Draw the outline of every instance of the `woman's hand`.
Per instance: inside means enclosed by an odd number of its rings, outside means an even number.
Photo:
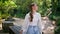
[[[23,30],[21,30],[20,33],[21,34],[23,33]]]

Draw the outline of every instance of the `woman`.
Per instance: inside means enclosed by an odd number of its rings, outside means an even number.
[[[34,3],[33,2],[30,6],[30,11],[25,17],[25,26],[22,26],[22,31],[21,29],[20,34],[42,34],[42,28],[41,24],[42,26],[41,21],[41,16],[38,12],[37,14],[38,6]]]

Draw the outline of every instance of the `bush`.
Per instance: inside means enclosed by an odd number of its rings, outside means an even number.
[[[60,26],[60,17],[56,22],[56,26]]]
[[[55,28],[55,34],[60,34],[60,26],[59,26]]]

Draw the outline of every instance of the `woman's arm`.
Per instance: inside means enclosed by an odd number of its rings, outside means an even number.
[[[28,16],[29,18],[28,13],[25,17],[25,19],[20,32],[21,34],[26,32],[28,27]]]
[[[38,26],[41,33],[42,34],[42,24],[41,19],[41,15],[39,14]]]

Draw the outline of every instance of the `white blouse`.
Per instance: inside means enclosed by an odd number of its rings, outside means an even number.
[[[41,19],[41,15],[39,13],[35,12],[34,14],[33,12],[33,21],[31,23],[29,19],[30,17],[29,13],[30,14],[29,12],[25,17],[24,26],[22,26],[22,28],[23,32],[27,32],[27,30],[29,25],[33,26],[37,26],[41,29],[39,29],[41,33],[42,34],[42,26]]]

